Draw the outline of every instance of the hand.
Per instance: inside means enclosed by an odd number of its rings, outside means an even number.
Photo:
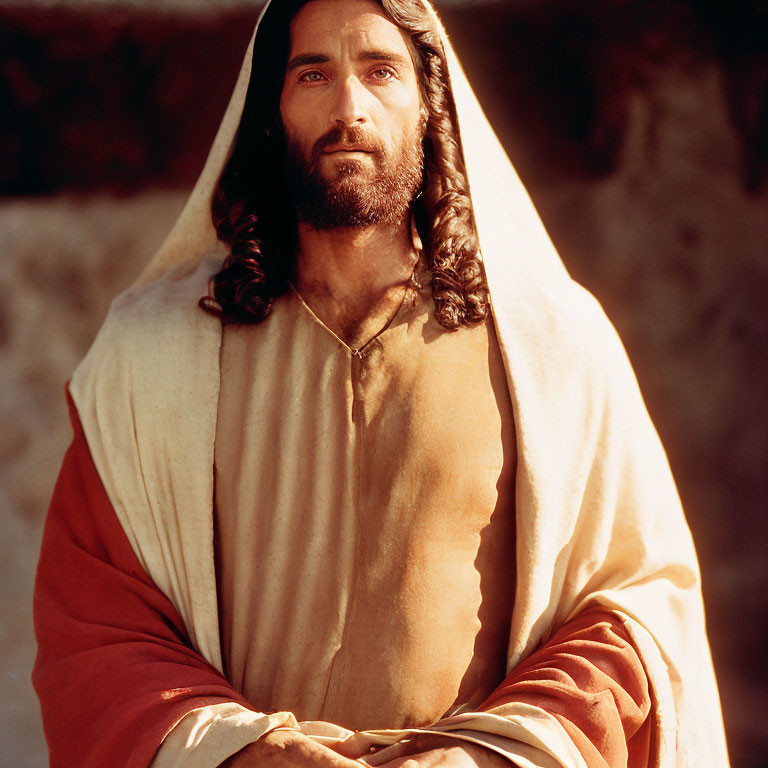
[[[349,759],[295,730],[277,730],[269,733],[220,764],[219,768],[260,768],[268,766],[272,768],[361,768],[360,763]]]
[[[511,762],[501,755],[481,745],[439,734],[418,734],[415,738],[386,747],[371,755],[367,755],[361,760],[370,765],[385,768],[438,768],[510,768]]]

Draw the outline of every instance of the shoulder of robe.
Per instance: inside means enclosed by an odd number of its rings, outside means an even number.
[[[632,397],[639,394],[638,384],[623,344],[614,326],[595,297],[578,283],[571,282],[572,297],[562,321],[561,333],[565,333],[576,354],[576,359],[581,365],[581,369],[595,397]]]
[[[207,293],[209,280],[219,267],[219,263],[207,258],[193,271],[176,270],[149,284],[129,289],[114,299],[103,325],[86,356],[74,373],[70,388],[79,411],[96,409],[104,418],[106,409],[131,407],[173,410],[182,406],[185,396],[195,395],[195,381],[209,379],[218,372],[218,352],[221,336],[219,319],[198,307],[199,299]],[[194,399],[186,404],[193,406]]]
[[[142,354],[156,349],[168,353],[173,352],[164,345],[175,342],[188,343],[194,341],[197,334],[206,333],[210,328],[219,329],[220,320],[199,308],[199,299],[207,293],[209,280],[221,265],[217,262],[205,260],[193,271],[178,269],[151,283],[127,290],[114,300],[99,335],[108,336],[111,343],[121,352]]]
[[[501,343],[508,357],[513,386],[523,386],[523,395],[534,394],[558,408],[568,401],[584,418],[595,417],[612,403],[633,401],[645,420],[650,421],[641,400],[636,379],[624,347],[614,327],[596,298],[580,284],[567,277],[554,283],[530,285],[522,292],[502,290],[494,298],[494,315]]]
[[[619,335],[596,298],[578,283],[572,281],[567,294],[555,307],[548,329],[549,343],[542,343],[552,371],[549,375],[560,398],[557,407],[564,429],[572,424],[573,447],[585,457],[591,456],[592,467],[585,481],[593,486],[599,478],[615,481],[633,475],[633,486],[655,481],[665,488],[666,504],[677,510],[679,503],[664,449],[645,405],[634,371]],[[636,488],[625,499],[638,496]],[[565,411],[572,413],[569,421]],[[648,473],[643,482],[642,472]]]
[[[208,279],[218,266],[206,261],[192,271],[170,273],[157,281],[128,291],[116,299],[90,351],[73,376],[70,389],[93,461],[115,512],[143,569],[180,612],[194,644],[215,666],[221,667],[215,628],[215,578],[209,545],[212,540],[213,456],[219,384],[220,319],[199,309],[198,300],[206,294]]]
[[[494,310],[501,345],[506,356],[522,462],[518,481],[531,487],[531,495],[547,509],[556,511],[556,525],[572,532],[571,545],[577,545],[579,536],[593,543],[600,537],[607,547],[619,529],[632,539],[638,530],[655,529],[678,549],[674,557],[692,558],[687,527],[665,452],[642,398],[634,372],[618,334],[597,300],[584,288],[569,279],[538,295],[527,294],[516,304],[497,301]]]
[[[517,305],[497,301],[494,308],[500,339],[506,356],[518,438],[517,509],[517,567],[519,616],[529,613],[546,628],[544,636],[591,603],[600,603],[640,623],[674,659],[680,658],[677,639],[681,612],[695,614],[701,602],[699,573],[693,544],[665,452],[641,396],[636,379],[618,334],[594,296],[573,281],[539,296],[523,297]]]

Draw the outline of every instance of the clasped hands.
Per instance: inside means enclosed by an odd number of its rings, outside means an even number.
[[[418,734],[412,739],[382,748],[373,753],[367,751],[361,752],[354,740],[323,745],[295,730],[277,730],[266,735],[221,764],[220,768],[359,768],[364,764],[376,768],[509,768],[510,764],[504,757],[483,746],[439,734]]]

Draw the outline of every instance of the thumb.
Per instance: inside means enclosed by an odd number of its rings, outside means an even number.
[[[355,760],[370,755],[370,738],[359,732],[355,732],[354,734],[343,740],[326,743],[325,746],[331,749],[340,755]]]

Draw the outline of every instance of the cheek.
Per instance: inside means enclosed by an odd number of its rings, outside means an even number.
[[[281,99],[280,108],[281,118],[286,135],[292,137],[296,143],[305,148],[309,148],[322,136],[324,131],[328,129],[327,120],[327,112],[320,89],[315,89],[318,93],[302,93],[298,98],[295,96]]]
[[[294,132],[301,132],[307,122],[307,113],[312,111],[307,108],[307,104],[294,93],[284,91],[280,101],[280,112],[282,121],[284,126]]]
[[[280,117],[283,129],[286,137],[302,145],[305,143],[303,124],[301,117],[301,112],[297,113],[295,109],[291,109],[290,104],[285,104],[281,102]]]
[[[403,136],[412,136],[418,134],[422,119],[422,115],[425,111],[417,92],[415,94],[409,91],[401,94],[394,105],[397,115],[398,132]]]
[[[280,120],[286,131],[292,130],[295,123],[293,112],[290,102],[283,98],[281,98],[279,108]]]
[[[423,136],[424,129],[426,125],[426,112],[421,110],[418,105],[414,108],[409,110],[402,115],[398,130],[397,140],[402,144],[408,143],[412,143]]]

